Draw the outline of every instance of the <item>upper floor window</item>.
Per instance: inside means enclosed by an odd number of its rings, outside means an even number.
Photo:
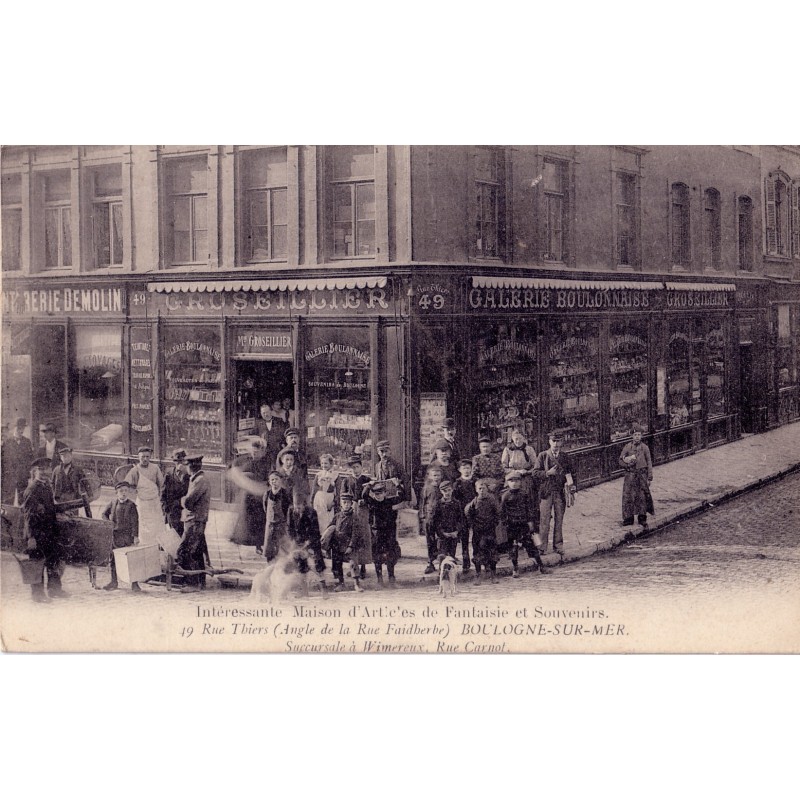
[[[752,200],[746,196],[740,196],[737,201],[737,223],[738,245],[738,266],[741,271],[752,271],[753,267],[753,211]]]
[[[689,187],[682,183],[674,183],[671,188],[671,236],[672,262],[674,266],[686,267],[690,266],[690,210]]]
[[[766,244],[767,254],[786,257],[791,256],[790,247],[790,183],[788,177],[779,175],[769,175],[765,182],[766,216],[765,214],[766,234]]]
[[[544,197],[544,245],[543,260],[564,262],[567,258],[567,218],[568,208],[567,165],[561,161],[545,159],[543,163],[542,182]]]
[[[117,164],[91,168],[88,173],[88,184],[90,195],[91,225],[93,264],[95,268],[119,266],[123,265],[123,245],[122,166]]]
[[[44,218],[44,268],[58,268],[72,265],[72,227],[71,204],[71,181],[70,170],[67,169],[41,175]]]
[[[720,195],[716,189],[710,188],[704,192],[704,264],[714,270],[719,270],[721,265],[721,228]]]
[[[208,228],[208,165],[206,156],[182,158],[171,158],[166,161],[165,194],[165,260],[168,265],[203,262],[209,259]]]
[[[2,175],[2,188],[0,192],[2,199],[2,271],[18,270],[21,268],[22,215],[21,174]]]
[[[336,258],[367,257],[376,254],[375,154],[374,146],[336,146],[328,149],[331,153],[330,176],[330,193],[332,208],[332,255]]]
[[[618,171],[615,175],[616,231],[616,252],[617,264],[623,266],[634,266],[637,262],[638,238],[638,216],[636,212],[637,202],[637,175]]]
[[[287,197],[288,173],[286,148],[245,151],[242,157],[244,256],[247,261],[287,260],[288,251],[288,216]]]
[[[479,147],[474,150],[474,195],[475,199],[473,251],[475,256],[500,258],[504,255],[505,244],[504,193],[505,170],[502,151],[498,148]]]

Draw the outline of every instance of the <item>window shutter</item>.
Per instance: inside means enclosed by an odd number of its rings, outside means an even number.
[[[765,217],[766,239],[766,250],[768,254],[777,254],[777,225],[775,195],[775,187],[774,180],[770,177],[765,178],[765,196],[766,208]]]
[[[792,240],[792,248],[794,257],[800,260],[800,187],[796,182],[791,185],[791,218]]]

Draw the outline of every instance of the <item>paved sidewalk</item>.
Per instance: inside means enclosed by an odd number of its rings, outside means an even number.
[[[656,513],[649,520],[649,533],[800,467],[800,422],[766,433],[752,436],[656,467],[651,487]],[[566,512],[564,526],[564,558],[552,553],[543,558],[548,565],[580,559],[614,547],[623,542],[626,534],[640,535],[644,532],[640,525],[625,529],[620,526],[622,482],[620,478],[578,492],[575,506]],[[226,576],[224,585],[240,589],[249,589],[253,575],[265,566],[264,558],[256,555],[253,547],[238,546],[228,539],[236,521],[234,511],[212,510],[206,533],[213,566],[242,569],[244,576]],[[404,555],[396,567],[397,584],[434,583],[437,575],[423,576],[427,559],[425,537],[415,536],[398,539]],[[502,556],[497,569],[500,574],[510,574],[511,566],[507,556]],[[530,561],[523,552],[520,557],[521,572],[530,569]],[[112,494],[105,496],[92,505],[101,510]],[[369,567],[367,587],[375,583],[374,569]],[[329,584],[332,578],[328,569],[325,574]]]

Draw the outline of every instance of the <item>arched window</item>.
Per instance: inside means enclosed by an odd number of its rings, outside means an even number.
[[[780,174],[770,174],[765,180],[765,190],[766,212],[765,216],[766,234],[766,250],[768,255],[787,257],[791,256],[790,233],[790,182],[787,176]]]
[[[738,244],[737,256],[739,269],[745,271],[753,271],[753,207],[751,198],[746,196],[740,196],[737,201],[737,222]]]
[[[673,183],[671,189],[671,222],[672,260],[673,266],[688,267],[690,263],[690,219],[689,190],[688,186],[682,183]]]
[[[714,270],[719,270],[721,266],[721,230],[720,193],[715,188],[708,188],[704,194],[704,262],[705,266]]]

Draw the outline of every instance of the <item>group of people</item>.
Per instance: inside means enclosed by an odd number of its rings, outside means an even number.
[[[563,449],[561,432],[551,431],[547,449],[537,453],[518,429],[499,453],[488,436],[481,436],[475,456],[461,457],[453,418],[446,419],[430,460],[411,481],[392,454],[389,440],[378,441],[374,475],[365,475],[361,454],[350,455],[345,473],[335,470],[333,455],[323,453],[312,481],[299,429],[288,425],[278,403],[262,405],[262,416],[248,454],[236,458],[226,476],[243,490],[239,518],[231,539],[239,544],[253,547],[270,563],[283,556],[302,574],[314,569],[324,589],[325,556],[330,559],[336,591],[344,591],[347,575],[358,592],[372,563],[379,586],[384,584],[384,566],[389,584],[395,584],[395,567],[402,553],[397,538],[398,510],[408,506],[418,507],[421,534],[426,537],[428,562],[424,574],[434,573],[444,557],[456,557],[460,543],[463,574],[474,568],[478,584],[483,574],[495,583],[499,548],[507,545],[514,579],[519,577],[519,552],[523,549],[543,575],[548,571],[541,557],[552,549],[563,556],[563,523],[566,510],[575,502],[577,483],[573,461]],[[164,472],[151,459],[151,447],[138,449],[138,460],[115,484],[115,497],[102,514],[113,525],[113,548],[156,543],[173,554],[186,575],[184,591],[199,591],[205,584],[205,570],[211,567],[205,533],[210,507],[210,488],[202,469],[203,455],[176,450],[173,465]],[[42,560],[51,598],[63,596],[60,579],[63,568],[56,519],[57,510],[78,508],[75,501],[88,496],[86,476],[72,460],[72,449],[57,439],[54,425],[41,427],[45,443],[36,454],[24,433],[27,421],[19,418],[13,435],[3,442],[3,502],[22,505],[29,554]],[[623,469],[622,526],[645,525],[653,506],[649,486],[653,476],[651,452],[642,440],[643,428],[637,423],[618,460]],[[114,558],[106,591],[119,588]],[[34,600],[47,601],[42,584],[32,585]],[[18,464],[28,460],[24,476]],[[168,532],[177,544],[170,549]],[[84,513],[92,515],[87,501]]]

